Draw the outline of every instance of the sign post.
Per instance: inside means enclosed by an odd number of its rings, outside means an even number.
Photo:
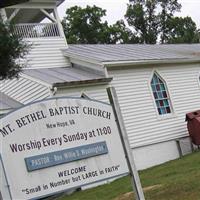
[[[136,168],[131,150],[125,127],[123,122],[123,118],[121,113],[120,106],[118,102],[117,94],[116,93],[115,88],[111,87],[110,87],[108,88],[107,89],[108,96],[109,98],[111,106],[112,104],[114,114],[116,119],[117,125],[119,130],[120,136],[125,154],[131,177],[132,177],[132,181],[134,193],[137,200],[145,200],[145,199],[140,181],[140,179]]]

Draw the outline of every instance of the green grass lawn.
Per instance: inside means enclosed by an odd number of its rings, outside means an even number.
[[[162,165],[151,168],[140,172],[140,176],[145,195],[146,200],[200,200],[200,152],[196,152],[177,160],[166,163]],[[69,196],[64,196],[58,200],[134,200],[131,183],[130,181],[130,177],[124,177],[112,182],[113,183],[103,185],[95,188],[82,191],[76,192]]]

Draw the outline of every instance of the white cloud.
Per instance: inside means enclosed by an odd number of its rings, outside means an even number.
[[[179,0],[180,4],[181,2],[182,8],[180,13],[177,13],[177,16],[181,16],[185,17],[188,16],[192,18],[195,23],[196,23],[198,28],[200,28],[200,14],[199,10],[200,6],[200,0]]]

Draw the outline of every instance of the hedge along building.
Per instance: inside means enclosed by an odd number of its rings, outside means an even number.
[[[99,100],[108,102],[106,90],[107,86],[113,86],[116,88],[129,139],[137,167],[140,169],[146,168],[179,157],[179,153],[176,141],[180,140],[182,145],[182,149],[185,153],[191,151],[185,119],[185,113],[199,109],[200,89],[199,83],[200,61],[199,56],[200,44],[186,45],[67,45],[61,25],[58,17],[57,8],[63,1],[47,0],[40,1],[33,0],[28,2],[6,8],[3,12],[8,19],[17,23],[15,32],[23,36],[25,40],[32,43],[32,48],[27,58],[27,67],[21,75],[19,79],[8,80],[1,82],[0,91],[17,101],[24,104],[54,96],[80,96],[84,92],[90,97]],[[50,21],[50,23],[40,23],[46,16]]]

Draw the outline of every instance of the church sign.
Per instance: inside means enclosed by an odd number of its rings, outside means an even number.
[[[101,181],[124,174],[128,172],[127,166],[115,119],[112,108],[109,104],[91,100],[79,98],[54,98],[27,105],[7,115],[0,120],[0,166],[2,177],[0,183],[0,190],[3,198],[16,199],[34,199],[43,197],[70,189],[81,187],[85,185]]]

